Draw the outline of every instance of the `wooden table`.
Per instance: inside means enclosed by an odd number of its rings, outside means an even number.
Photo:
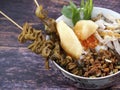
[[[1,15],[0,16],[0,90],[47,90],[77,90],[78,88],[74,86],[74,82],[71,81],[67,79],[61,74],[59,70],[55,68],[52,64],[50,70],[46,70],[44,66],[44,60],[40,55],[36,55],[26,48],[27,44],[29,43],[24,44],[20,44],[17,39],[18,36],[21,31],[20,29],[15,26],[5,18]],[[43,29],[43,27],[39,19],[35,16],[34,12],[36,8],[36,7],[33,0],[0,0],[0,10],[1,10],[13,19],[19,24],[22,26],[25,21],[29,22],[34,28],[39,29]],[[55,19],[61,15],[60,11],[63,6],[68,4],[69,0],[38,0],[38,2],[44,6],[49,12],[49,16]],[[111,9],[120,13],[120,0],[94,0],[94,5],[99,7],[103,7]],[[109,90],[116,90],[120,89],[120,82],[114,86],[107,89]],[[79,4],[79,0],[74,0],[74,1],[78,6]]]

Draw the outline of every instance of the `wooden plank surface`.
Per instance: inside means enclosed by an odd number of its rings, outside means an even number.
[[[31,51],[26,48],[29,43],[24,44],[20,44],[17,39],[18,36],[21,31],[15,26],[5,18],[1,15],[0,16],[0,90],[47,90],[77,90],[78,88],[74,86],[74,82],[71,81],[67,79],[62,75],[58,69],[56,69],[51,63],[51,68],[50,70],[46,70],[44,66],[44,58],[31,52]],[[14,19],[16,22],[22,26],[25,21],[29,22],[34,28],[43,30],[43,27],[40,21],[34,14],[35,9],[36,7],[33,0],[0,0],[0,10],[4,11],[7,15]],[[63,6],[68,4],[69,0],[38,0],[38,2],[44,6],[48,11],[49,12],[49,16],[55,19],[61,15],[60,11]],[[94,2],[95,6],[108,8],[118,12],[120,13],[120,0],[94,0]],[[120,88],[120,82],[118,82],[115,86],[105,89],[106,90],[119,90]],[[78,5],[79,5],[79,0],[72,0]],[[82,90],[84,89],[79,89]]]

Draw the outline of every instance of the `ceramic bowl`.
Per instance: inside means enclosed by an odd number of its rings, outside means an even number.
[[[91,89],[99,89],[109,87],[115,84],[115,82],[119,81],[120,79],[120,71],[117,72],[117,73],[103,77],[95,78],[89,78],[75,75],[71,73],[70,73],[61,67],[55,62],[53,60],[53,64],[61,71],[64,76],[75,82],[76,82],[75,85],[80,88]],[[101,13],[105,15],[106,13],[106,15],[109,14],[116,18],[120,18],[120,14],[114,11],[108,9],[97,7],[95,7],[93,8],[92,17],[94,17]],[[62,20],[68,24],[70,26],[72,26],[72,24],[71,20],[68,19],[62,15],[63,16],[61,16],[56,20],[57,22],[61,20]]]

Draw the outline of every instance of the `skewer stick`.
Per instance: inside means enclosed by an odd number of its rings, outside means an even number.
[[[0,10],[0,14],[1,14],[5,17],[15,25],[20,29],[23,30],[23,28],[13,20],[11,18],[1,11]],[[37,1],[38,0],[34,0],[35,3],[38,8],[39,6],[39,5]]]
[[[38,8],[39,6],[39,5],[37,1],[38,0],[34,0],[35,3]]]
[[[23,28],[13,20],[4,13],[1,11],[0,10],[0,14],[1,14],[5,17],[15,25],[20,29],[23,30]]]

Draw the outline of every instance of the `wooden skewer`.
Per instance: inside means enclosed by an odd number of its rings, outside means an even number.
[[[23,30],[23,28],[13,20],[3,12],[1,10],[0,13],[1,14],[10,21],[20,29]],[[38,0],[34,0],[35,3],[38,8],[39,6],[39,5],[37,1]]]
[[[0,10],[0,14],[1,14],[5,17],[15,25],[20,29],[23,30],[23,28],[13,20],[4,13],[1,11]]]
[[[39,6],[39,5],[37,1],[38,0],[34,0],[35,3],[38,8]]]

